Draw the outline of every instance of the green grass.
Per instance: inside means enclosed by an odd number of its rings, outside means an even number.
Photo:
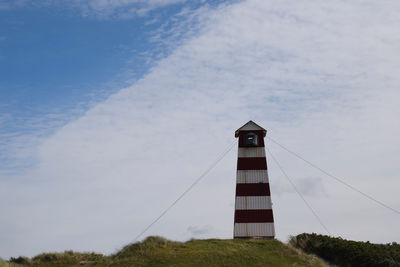
[[[0,258],[0,267],[12,267],[27,266],[25,265],[21,265],[13,263],[8,262]]]
[[[93,253],[78,253],[70,251],[62,253],[44,253],[29,259],[22,265],[14,265],[18,266],[128,266],[229,266],[327,266],[323,261],[314,256],[308,255],[285,244],[277,240],[234,240],[230,239],[224,240],[218,239],[196,240],[191,240],[187,242],[173,242],[160,237],[149,237],[146,240],[126,246],[120,251],[115,254],[109,256]]]

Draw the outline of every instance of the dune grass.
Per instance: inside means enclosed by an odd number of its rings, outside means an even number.
[[[14,263],[6,261],[0,258],[0,267],[16,267],[23,266],[25,265],[21,265]]]
[[[308,255],[297,250],[277,240],[234,240],[230,239],[224,240],[218,239],[192,240],[185,242],[176,242],[167,240],[161,237],[149,237],[143,241],[125,246],[122,250],[112,255],[107,256],[95,253],[80,253],[69,251],[62,253],[43,253],[36,256],[31,259],[26,259],[26,262],[16,266],[36,266],[40,267],[55,266],[165,266],[273,266],[327,266],[323,261],[314,256]]]

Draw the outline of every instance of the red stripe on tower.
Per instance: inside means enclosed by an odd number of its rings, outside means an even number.
[[[264,140],[267,131],[252,121],[249,121],[235,132],[235,137],[239,137],[238,147],[237,178],[234,223],[234,238],[253,238],[270,239],[275,237],[274,223],[270,191],[265,153]]]
[[[272,209],[265,209],[261,210],[236,210],[235,213],[235,221],[238,223],[273,223],[273,218]]]
[[[236,196],[270,196],[270,192],[269,183],[263,183],[259,182],[261,183],[249,183],[245,184],[241,183],[237,183],[236,188]]]
[[[237,168],[237,170],[267,170],[267,165],[265,156],[263,157],[238,157]]]

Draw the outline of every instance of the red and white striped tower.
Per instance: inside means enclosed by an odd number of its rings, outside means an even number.
[[[267,131],[252,121],[249,121],[235,132],[235,137],[239,137],[238,148],[237,176],[234,223],[234,238],[249,238],[270,239],[274,238],[275,234],[273,215],[265,152],[264,139]]]

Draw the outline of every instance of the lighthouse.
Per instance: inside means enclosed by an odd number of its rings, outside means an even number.
[[[267,131],[252,121],[250,121],[235,131],[235,137],[238,138],[238,151],[236,185],[235,210],[234,219],[234,238],[246,238],[269,239],[273,239],[275,235],[274,223],[270,190],[266,158],[265,154],[264,139]]]

